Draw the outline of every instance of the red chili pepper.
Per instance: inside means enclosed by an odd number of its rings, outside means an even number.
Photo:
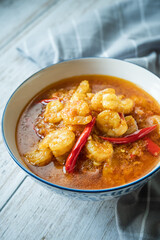
[[[88,122],[88,124],[85,128],[75,144],[73,148],[66,161],[65,167],[66,171],[66,172],[70,173],[74,170],[77,158],[80,152],[87,141],[88,138],[95,123],[96,118],[94,116],[92,120],[89,124]]]
[[[104,139],[116,144],[122,144],[134,142],[142,138],[154,130],[157,126],[158,125],[153,125],[153,126],[141,129],[132,134],[129,135],[122,138],[116,138],[104,137],[100,136],[100,138]]]
[[[149,138],[146,138],[147,146],[148,151],[154,156],[158,156],[158,155],[160,152],[160,147]]]
[[[44,104],[46,104],[54,100],[57,100],[59,98],[55,96],[55,97],[48,99],[44,99],[39,102],[39,103]]]

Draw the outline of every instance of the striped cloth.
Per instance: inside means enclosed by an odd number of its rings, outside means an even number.
[[[40,68],[47,66],[62,60],[73,58],[98,56],[101,57],[111,57],[125,60],[139,65],[146,68],[160,76],[160,0],[114,0],[113,3],[91,11],[80,21],[73,19],[62,26],[61,29],[49,26],[46,32],[39,32],[32,36],[28,37],[17,49],[22,55],[36,64]],[[118,231],[121,240],[145,240],[160,239],[160,173],[147,184],[141,189],[128,195],[118,199],[115,212]]]

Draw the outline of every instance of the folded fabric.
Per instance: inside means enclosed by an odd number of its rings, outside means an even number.
[[[73,19],[65,25],[63,25],[61,29],[53,27],[51,25],[46,28],[46,32],[36,32],[20,45],[17,49],[24,56],[28,58],[41,68],[63,60],[73,58],[98,56],[99,57],[109,57],[123,59],[136,63],[151,70],[159,75],[160,71],[158,67],[160,63],[159,50],[160,52],[160,23],[159,19],[160,11],[160,4],[159,0],[150,1],[152,0],[121,0],[114,2],[111,4],[95,10],[84,16],[82,21],[77,22]]]
[[[63,25],[61,29],[56,28],[51,25],[43,32],[37,32],[33,35],[28,37],[17,49],[22,55],[30,60],[41,68],[48,66],[57,62],[72,58],[91,57],[109,57],[121,59],[137,64],[148,69],[158,75],[160,75],[160,0],[118,0],[109,5],[103,5],[100,9],[96,9],[86,14],[81,21],[72,20]],[[128,195],[122,197],[118,200],[116,208],[116,217],[118,230],[120,238],[124,240],[160,239],[160,173],[141,189]]]

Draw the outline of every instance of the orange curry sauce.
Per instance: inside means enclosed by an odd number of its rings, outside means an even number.
[[[140,129],[148,126],[146,119],[150,116],[155,115],[160,115],[160,105],[147,93],[134,84],[125,80],[110,76],[96,75],[88,75],[84,76],[78,76],[63,80],[53,85],[41,92],[31,100],[25,108],[21,115],[17,126],[16,139],[19,152],[25,163],[32,172],[44,179],[55,184],[67,187],[81,189],[101,189],[113,187],[125,184],[133,181],[143,176],[155,167],[160,158],[152,156],[147,150],[144,138],[133,143],[123,144],[117,145],[113,143],[113,148],[114,152],[111,160],[105,164],[105,172],[103,169],[103,165],[99,166],[94,166],[91,160],[87,159],[85,149],[83,148],[77,160],[77,164],[75,170],[72,174],[65,174],[63,170],[64,166],[60,165],[53,157],[53,161],[47,165],[40,167],[31,165],[24,156],[27,152],[31,151],[40,140],[33,129],[38,117],[44,109],[46,107],[38,103],[42,99],[51,98],[52,94],[60,90],[64,92],[71,89],[75,89],[82,80],[88,80],[93,93],[95,93],[106,88],[114,88],[117,95],[123,95],[134,100],[135,104],[134,108],[131,114],[135,119],[137,121],[138,129]],[[156,144],[159,144],[159,136],[156,130],[148,135]],[[102,135],[95,125],[92,132],[96,132],[97,135]],[[83,131],[84,127],[77,127],[77,136]]]

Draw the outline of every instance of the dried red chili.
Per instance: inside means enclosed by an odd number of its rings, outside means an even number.
[[[116,144],[122,144],[134,142],[142,138],[154,130],[157,126],[158,125],[153,125],[153,126],[141,129],[132,134],[126,136],[121,138],[113,138],[100,136],[100,138],[103,138],[101,139],[106,140]]]
[[[160,152],[160,147],[149,138],[144,139],[146,140],[147,144],[147,148],[150,153],[154,156],[158,156],[158,155]]]
[[[75,144],[73,148],[66,161],[65,167],[66,171],[66,172],[70,173],[73,172],[73,171],[75,167],[77,158],[80,152],[87,141],[88,138],[95,123],[96,118],[94,116],[92,120],[89,124],[88,122],[88,124],[83,131]]]

